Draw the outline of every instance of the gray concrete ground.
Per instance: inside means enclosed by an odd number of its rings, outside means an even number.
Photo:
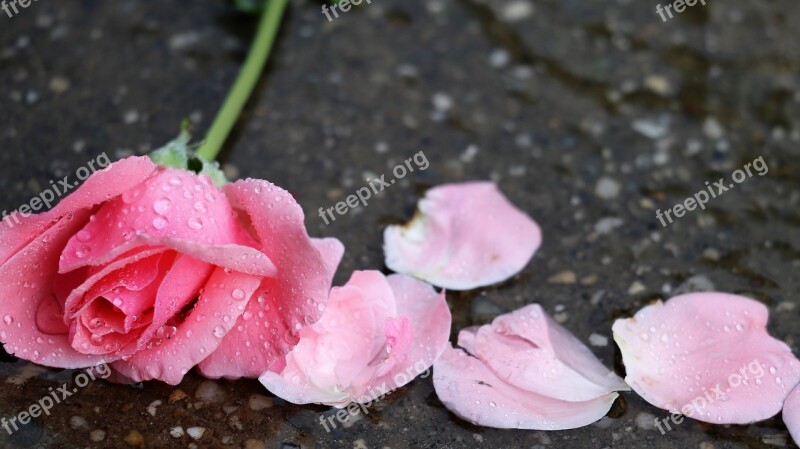
[[[268,179],[291,190],[305,209],[311,234],[338,237],[348,247],[336,281],[343,283],[354,269],[382,268],[382,226],[408,218],[425,187],[451,181],[493,178],[513,202],[536,218],[544,232],[544,245],[521,275],[497,287],[448,296],[457,329],[537,301],[582,340],[602,344],[615,318],[629,315],[652,300],[695,289],[712,288],[755,296],[771,308],[770,331],[796,349],[800,332],[798,321],[799,211],[800,7],[796,1],[707,1],[663,22],[653,2],[579,0],[373,0],[328,23],[316,1],[293,1],[270,67],[222,159],[228,174]],[[237,72],[255,25],[253,20],[237,14],[223,1],[72,1],[39,0],[10,19],[0,11],[0,206],[10,210],[103,151],[115,158],[144,153],[170,139],[187,116],[204,132]],[[564,432],[509,431],[474,427],[451,416],[436,398],[430,379],[420,379],[394,393],[348,426],[328,433],[318,422],[326,407],[300,407],[251,395],[270,395],[255,381],[215,382],[226,393],[222,402],[204,403],[193,397],[203,379],[192,372],[178,388],[189,397],[169,403],[177,388],[150,382],[139,388],[96,382],[11,437],[0,431],[0,447],[117,448],[130,444],[153,448],[446,448],[747,448],[794,447],[779,417],[750,426],[711,426],[688,420],[664,436],[652,427],[652,418],[666,414],[629,392],[599,424]],[[39,369],[5,355],[0,366],[0,415],[11,416],[77,373]],[[354,192],[368,176],[383,173],[421,150],[429,157],[429,170],[414,173],[370,203],[327,226],[315,213]],[[655,210],[665,210],[762,155],[769,169],[765,176],[754,175],[720,197],[663,228]],[[602,361],[622,372],[618,351],[612,343],[591,347]],[[175,426],[206,428],[200,440],[169,435]]]

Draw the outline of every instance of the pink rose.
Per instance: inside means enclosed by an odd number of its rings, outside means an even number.
[[[248,179],[217,188],[208,176],[156,165],[146,157],[130,157],[115,163],[91,176],[84,184],[49,212],[21,219],[19,224],[8,217],[0,226],[0,341],[11,354],[44,365],[66,368],[81,368],[107,361],[119,374],[137,382],[154,378],[176,385],[195,364],[208,377],[257,377],[295,346],[300,329],[317,321],[326,303],[332,277],[344,249],[338,240],[308,238],[301,208],[287,192],[265,181]]]

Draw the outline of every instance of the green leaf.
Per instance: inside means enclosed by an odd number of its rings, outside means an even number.
[[[215,161],[209,161],[198,155],[192,150],[191,139],[191,135],[188,130],[188,122],[184,121],[180,134],[176,138],[160,148],[155,150],[149,154],[150,159],[157,164],[167,167],[181,169],[191,171],[195,173],[209,176],[217,187],[221,187],[229,182],[220,168],[219,164]]]
[[[184,122],[179,136],[162,147],[150,153],[149,156],[152,161],[160,165],[175,168],[187,169],[188,165],[188,146],[191,139],[191,135],[188,131],[188,126]]]

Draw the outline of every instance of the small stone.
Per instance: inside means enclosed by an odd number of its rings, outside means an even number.
[[[226,415],[229,415],[239,410],[239,406],[231,405],[225,405],[224,407],[223,405],[223,410]]]
[[[776,312],[789,312],[793,311],[796,307],[795,303],[791,301],[781,301],[776,307]]]
[[[658,75],[651,75],[645,78],[645,86],[650,90],[658,94],[663,96],[667,96],[672,90],[669,81],[666,77]]]
[[[69,424],[71,428],[76,430],[81,429],[88,429],[89,426],[87,421],[84,417],[80,416],[72,416],[69,421]]]
[[[714,283],[704,275],[696,275],[687,279],[673,291],[672,295],[675,296],[682,294],[696,292],[704,292],[716,290]]]
[[[259,439],[248,439],[245,443],[243,447],[243,449],[266,449],[266,445],[265,442]]]
[[[534,11],[533,5],[528,0],[512,0],[506,4],[502,10],[502,14],[501,15],[503,19],[508,22],[514,22],[526,19],[533,15]]]
[[[129,446],[138,447],[143,447],[145,442],[143,435],[137,430],[132,430],[125,436],[124,440]]]
[[[106,431],[99,429],[95,429],[90,432],[90,440],[94,442],[101,442],[105,439],[106,435]]]
[[[451,98],[447,94],[440,92],[436,92],[433,97],[432,100],[435,110],[442,112],[446,112],[452,108],[453,102]]]
[[[631,295],[635,295],[643,292],[647,289],[646,288],[642,283],[638,281],[634,281],[631,285],[628,290],[628,294]]]
[[[556,313],[553,317],[556,322],[560,324],[564,324],[568,319],[568,315],[565,311],[560,313]]]
[[[208,380],[201,383],[194,394],[195,398],[204,402],[209,403],[223,402],[225,400],[226,394],[216,382]]]
[[[188,396],[185,392],[179,389],[175,389],[170,395],[168,401],[170,404],[186,399]]]
[[[599,279],[599,275],[593,274],[580,279],[580,284],[586,286],[592,285],[596,283]]]
[[[620,218],[616,217],[603,217],[596,223],[594,228],[597,233],[601,235],[607,234],[611,232],[615,229],[623,225],[624,221]]]
[[[608,200],[616,198],[620,192],[621,188],[618,182],[612,178],[606,177],[602,177],[597,182],[595,190],[595,194],[602,199]]]
[[[503,68],[507,66],[510,61],[510,57],[509,52],[504,49],[496,49],[491,52],[489,57],[489,61],[491,66],[495,68]]]
[[[258,394],[252,394],[248,400],[248,404],[251,410],[256,411],[260,411],[264,409],[270,408],[273,406],[273,402],[271,398]]]
[[[139,115],[138,111],[134,110],[129,110],[124,113],[123,117],[123,121],[126,125],[130,125],[135,123],[139,121]]]
[[[716,119],[712,117],[707,117],[703,124],[703,129],[704,135],[708,138],[712,140],[716,140],[720,139],[724,136],[725,132],[723,128],[720,124]]]
[[[178,426],[170,429],[170,435],[175,438],[179,438],[185,435],[184,429],[180,426]]]
[[[548,283],[561,284],[573,284],[576,282],[577,278],[576,274],[572,271],[568,270],[565,270],[548,278]]]
[[[156,400],[149,404],[147,408],[147,412],[152,416],[155,417],[157,412],[157,407],[163,404],[161,400]]]
[[[649,413],[642,412],[637,415],[635,419],[637,425],[640,429],[645,430],[655,430],[655,416]]]
[[[206,430],[204,427],[191,427],[187,429],[186,428],[186,433],[192,438],[196,440],[198,440],[202,437]]]
[[[360,439],[353,442],[353,449],[368,449],[366,445],[366,444],[365,440],[361,439]]]
[[[589,337],[589,342],[592,346],[603,347],[607,346],[609,341],[608,338],[602,335],[596,333],[592,333]]]
[[[70,87],[70,81],[63,77],[58,76],[51,78],[49,85],[49,89],[53,92],[57,94],[61,94],[67,91]]]
[[[705,259],[716,262],[720,260],[720,255],[718,251],[716,249],[712,248],[708,248],[703,251],[702,255]]]

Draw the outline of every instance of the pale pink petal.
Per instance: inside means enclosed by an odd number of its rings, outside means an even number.
[[[374,376],[375,368],[370,366],[371,361],[378,364],[385,341],[382,327],[387,318],[396,316],[396,308],[392,290],[385,277],[377,271],[356,271],[345,286],[332,288],[324,315],[319,322],[301,330],[299,342],[287,356],[286,368],[276,364],[260,377],[261,382],[271,391],[287,400],[293,397],[341,398],[335,401],[329,400],[323,402],[333,405],[343,405],[350,402],[350,395],[361,395]],[[301,384],[308,384],[314,388],[305,387]]]
[[[128,360],[114,362],[113,367],[121,374],[136,382],[157,379],[172,385],[178,384],[189,370],[217,349],[227,334],[236,325],[237,320],[244,310],[244,306],[252,297],[261,281],[259,277],[236,272],[227,272],[222,268],[216,268],[212,274],[193,309],[175,329],[154,347],[137,352]],[[242,359],[236,362],[244,365],[248,360]]]
[[[496,318],[490,326],[483,326],[474,333],[466,333],[467,347],[472,346],[471,353],[484,362],[499,378],[522,389],[557,399],[569,401],[587,401],[607,394],[612,391],[629,389],[622,380],[602,364],[583,343],[549,317],[539,305],[533,304]]]
[[[320,322],[301,330],[299,343],[286,357],[285,362],[276,364],[259,379],[270,391],[294,403],[316,402],[340,407],[352,402],[368,402],[383,394],[407,383],[430,367],[446,346],[450,328],[450,315],[443,293],[436,293],[431,286],[407,276],[394,275],[387,278],[377,271],[354,272],[351,279],[345,286],[332,289],[327,309]]]
[[[65,272],[89,265],[101,265],[134,248],[144,245],[169,247],[209,263],[223,266],[243,272],[264,275],[275,275],[275,268],[270,260],[256,249],[257,244],[243,229],[223,192],[215,187],[207,176],[199,176],[185,170],[161,168],[143,183],[102,205],[92,220],[71,239],[60,261],[60,271]]]
[[[784,402],[782,416],[783,420],[787,427],[795,443],[796,444],[800,444],[800,386],[796,386],[792,391]]]
[[[59,334],[45,333],[57,330],[50,326],[44,331],[40,330],[37,325],[37,316],[40,306],[51,308],[54,300],[53,281],[57,273],[59,253],[69,239],[88,218],[88,212],[78,211],[60,219],[51,227],[33,239],[0,266],[0,299],[0,340],[4,345],[7,352],[43,365],[64,368],[79,368],[93,365],[103,361],[103,356],[81,354],[71,348],[67,333]]]
[[[397,315],[407,319],[413,327],[413,344],[404,345],[405,350],[400,351],[392,350],[389,356],[393,368],[386,374],[378,373],[378,378],[372,381],[370,386],[376,388],[383,385],[390,391],[403,386],[430,368],[448,346],[452,322],[451,314],[446,301],[444,291],[437,293],[430,285],[406,275],[394,274],[387,278],[393,292],[397,306]]]
[[[434,285],[454,290],[467,290],[504,281],[521,271],[527,264],[541,243],[541,232],[539,227],[531,218],[511,204],[493,182],[471,182],[467,183],[442,185],[428,191],[418,205],[418,210],[412,221],[403,226],[389,226],[384,233],[385,264],[391,269],[399,273],[412,275]]]
[[[659,302],[641,309],[633,318],[617,320],[613,326],[614,337],[621,350],[627,374],[626,380],[636,392],[653,405],[674,412],[679,412],[698,420],[719,424],[746,424],[769,418],[778,412],[790,391],[800,380],[800,364],[786,344],[770,336],[766,330],[768,312],[765,306],[749,298],[725,293],[707,292],[677,296],[664,303]]]
[[[460,349],[447,348],[434,365],[433,382],[438,397],[447,408],[458,416],[476,425],[488,427],[539,430],[559,430],[576,428],[588,425],[604,417],[617,397],[618,393],[610,393],[588,401],[576,402],[564,401],[545,396],[512,386],[496,376],[489,368],[478,359],[470,356]]]
[[[259,249],[277,266],[277,275],[265,278],[253,301],[248,302],[246,310],[217,351],[200,364],[200,370],[207,377],[256,378],[277,360],[285,356],[297,343],[297,334],[303,327],[317,322],[325,307],[334,273],[343,253],[343,245],[336,239],[314,240],[309,237],[305,228],[303,211],[288,192],[266,181],[249,179],[224,186],[225,195],[238,213],[241,222],[249,223],[260,244]]]

